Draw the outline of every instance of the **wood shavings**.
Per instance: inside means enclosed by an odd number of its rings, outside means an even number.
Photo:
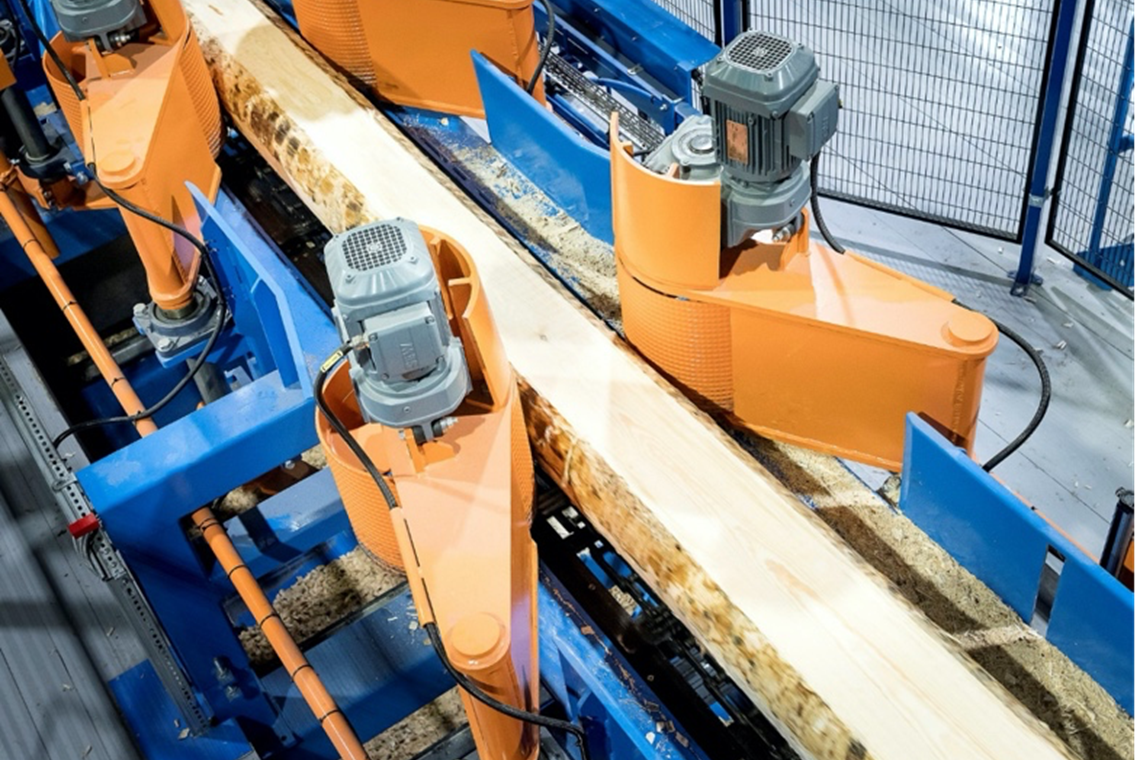
[[[357,548],[327,564],[314,569],[277,594],[273,603],[284,624],[299,644],[324,630],[403,582],[403,575],[372,558],[362,547]],[[271,647],[259,629],[254,627],[241,630],[240,639],[255,667],[262,668],[272,665],[276,659]]]
[[[410,760],[467,723],[458,688],[454,688],[365,743],[365,748],[371,760]]]

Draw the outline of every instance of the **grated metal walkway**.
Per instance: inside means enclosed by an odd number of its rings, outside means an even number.
[[[14,398],[6,383],[0,383],[0,514],[0,706],[0,758],[50,760],[134,760],[138,756],[104,683],[141,660],[142,650],[113,594],[86,566],[73,549],[65,523],[10,411]],[[52,411],[42,384],[4,318],[0,314],[0,360],[27,392],[25,400],[42,413]]]

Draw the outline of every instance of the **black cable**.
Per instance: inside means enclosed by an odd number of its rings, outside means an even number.
[[[523,722],[564,732],[573,735],[579,746],[583,760],[591,760],[585,730],[575,723],[523,710],[496,700],[481,689],[468,677],[456,669],[447,657],[437,625],[433,622],[424,625],[423,629],[427,632],[433,648],[444,667],[457,684],[473,698],[487,706],[507,716]]]
[[[61,57],[51,44],[27,4],[26,0],[16,0],[27,19],[37,39],[76,95],[77,99],[81,101],[87,99],[69,68],[65,66]]]
[[[846,250],[832,235],[825,221],[820,208],[818,189],[818,167],[821,154],[815,154],[810,163],[810,203],[813,217],[820,233],[829,246],[838,253],[845,254]]]
[[[1049,372],[1049,366],[1041,355],[1027,340],[1010,327],[995,319],[991,318],[1002,334],[1024,351],[1037,369],[1037,374],[1041,375],[1041,403],[1037,404],[1037,410],[1029,424],[1021,434],[983,466],[987,473],[991,473],[1021,449],[1040,429],[1049,413],[1049,408],[1053,401],[1053,379]]]
[[[68,437],[78,432],[111,424],[132,423],[145,418],[151,417],[167,405],[190,383],[207,360],[222,332],[228,313],[227,304],[220,281],[210,259],[208,247],[184,228],[132,203],[101,183],[97,174],[95,164],[91,163],[88,167],[96,183],[110,199],[122,208],[138,216],[161,226],[190,242],[199,252],[203,268],[217,295],[219,313],[215,324],[202,351],[196,358],[188,371],[163,398],[149,407],[134,414],[95,419],[71,425],[53,439],[53,447],[57,447]]]
[[[20,28],[20,20],[9,0],[3,0],[3,5],[8,14],[12,25],[13,33],[16,38],[16,45],[12,57],[11,66],[14,70],[21,54],[28,48],[27,43]]]
[[[1037,429],[1043,420],[1051,400],[1051,381],[1048,370],[1041,355],[1034,349],[1030,343],[1012,329],[993,318],[989,317],[1001,334],[1007,337],[1022,349],[1030,358],[1039,374],[1041,385],[1041,394],[1038,407],[1028,424],[1010,443],[982,465],[984,471],[989,472],[1020,448]],[[842,254],[847,251],[832,236],[820,211],[818,193],[818,165],[820,154],[817,154],[810,163],[811,208],[819,231],[831,248]],[[971,308],[955,299],[954,303],[964,308]]]
[[[564,732],[574,736],[579,746],[583,760],[591,760],[586,732],[582,727],[574,723],[527,711],[502,702],[489,695],[452,664],[446,653],[436,622],[429,622],[423,626],[429,637],[434,651],[445,669],[458,685],[474,699],[496,711],[509,717],[523,722]],[[380,470],[329,406],[324,396],[324,386],[328,374],[347,356],[347,352],[353,348],[353,343],[349,341],[341,345],[319,368],[314,379],[313,394],[317,407],[333,429],[348,446],[378,486],[390,510],[398,509],[399,505]],[[435,613],[425,584],[423,588],[429,616],[434,619]]]
[[[556,28],[556,18],[551,0],[544,0],[544,6],[548,15],[547,36],[544,46],[541,52],[540,59],[525,88],[528,94],[533,94],[535,87],[545,68],[549,56],[553,47],[554,43]]]

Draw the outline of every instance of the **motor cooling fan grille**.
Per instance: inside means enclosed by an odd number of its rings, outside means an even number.
[[[762,33],[754,33],[740,38],[728,51],[729,61],[742,67],[757,71],[770,71],[782,65],[792,53],[792,44],[786,39]]]
[[[385,224],[372,226],[357,231],[347,238],[344,244],[345,262],[351,268],[357,271],[366,271],[390,265],[402,259],[409,249],[403,231],[393,225]]]

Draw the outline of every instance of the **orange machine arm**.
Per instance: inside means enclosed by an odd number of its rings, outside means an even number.
[[[204,58],[179,0],[147,0],[145,7],[152,22],[149,33],[110,52],[102,50],[92,41],[70,42],[60,34],[51,43],[84,95],[81,99],[48,54],[43,58],[47,78],[88,164],[94,163],[100,182],[133,203],[197,234],[200,222],[185,183],[190,182],[213,199],[220,182],[220,171],[214,161],[221,144],[220,110]],[[163,313],[182,317],[192,303],[199,262],[197,250],[165,229],[126,211],[123,218],[145,267],[150,295]]]
[[[720,250],[721,182],[681,180],[645,169],[618,141],[616,119],[610,124],[615,248],[624,329],[631,344],[696,398],[762,435],[897,471],[901,467],[906,413],[920,412],[940,425],[957,445],[972,449],[980,403],[985,362],[998,343],[997,327],[985,317],[955,304],[949,294],[853,253],[842,255],[809,241],[807,212],[798,231],[785,241],[762,240],[759,236],[731,249]]]
[[[474,388],[454,414],[455,422],[439,438],[419,444],[412,432],[363,422],[346,363],[333,373],[324,387],[324,399],[380,470],[390,474],[388,482],[400,505],[391,512],[363,465],[320,413],[317,420],[319,436],[358,539],[377,559],[405,569],[421,623],[436,622],[450,662],[492,698],[519,709],[534,713],[538,706],[537,613],[537,552],[529,533],[533,496],[533,466],[513,371],[505,357],[479,278],[467,253],[448,239],[425,229],[424,235],[434,260],[453,332],[462,339]],[[490,708],[464,693],[462,698],[482,760],[532,760],[538,754],[538,729]]]

